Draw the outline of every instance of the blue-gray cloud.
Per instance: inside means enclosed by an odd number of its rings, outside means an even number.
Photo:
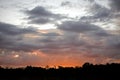
[[[37,30],[33,28],[28,27],[30,28],[20,28],[15,25],[10,24],[2,22],[0,22],[0,45],[1,43],[0,48],[3,49],[10,49],[15,50],[20,49],[18,50],[24,49],[24,50],[26,49],[21,47],[24,45],[24,46],[28,44],[25,43],[19,43],[23,40],[23,36],[21,35],[28,34],[37,34]],[[29,47],[31,46],[29,45],[28,45]]]
[[[120,0],[109,0],[111,1],[110,4],[111,8],[116,11],[120,11],[120,3],[119,5],[120,1]]]
[[[26,19],[31,20],[27,23],[36,24],[42,24],[51,23],[64,18],[64,16],[62,16],[59,14],[55,14],[47,9],[41,6],[36,6],[36,7],[30,10],[26,10],[24,13],[28,15],[28,18]]]
[[[91,34],[89,33],[93,33],[98,36],[107,36],[111,35],[107,33],[108,32],[96,25],[91,24],[89,23],[77,21],[65,21],[67,22],[63,22],[61,25],[60,24],[58,28],[62,30],[74,32],[81,33],[86,33],[84,32]]]
[[[107,21],[110,20],[113,15],[112,14],[111,10],[100,4],[99,4],[94,1],[94,4],[93,2],[92,6],[89,7],[88,12],[89,13],[93,14],[90,16],[84,16],[79,19],[86,22],[103,22],[107,20]]]

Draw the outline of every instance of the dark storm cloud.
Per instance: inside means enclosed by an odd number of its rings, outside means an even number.
[[[38,6],[30,10],[26,10],[25,12],[28,16],[28,20],[30,20],[29,23],[34,24],[43,24],[51,22],[55,22],[53,21],[58,20],[64,18],[64,17],[58,14],[55,14],[45,8],[41,6]]]

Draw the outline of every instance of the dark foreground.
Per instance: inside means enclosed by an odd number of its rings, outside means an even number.
[[[63,67],[59,66],[59,68],[55,69],[57,68],[48,68],[34,67],[28,66],[25,68],[18,68],[14,69],[10,68],[4,68],[0,67],[0,80],[120,80],[120,64],[115,64],[115,63],[103,65],[93,65],[89,63],[85,63],[82,67]]]

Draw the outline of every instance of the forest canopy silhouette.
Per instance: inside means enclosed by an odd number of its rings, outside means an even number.
[[[99,64],[94,65],[90,63],[86,63],[81,67],[66,67],[58,66],[58,68],[54,68],[46,67],[47,68],[37,67],[27,66],[23,68],[6,68],[0,67],[0,80],[6,80],[10,79],[15,80],[27,80],[25,79],[32,80],[111,80],[120,79],[119,75],[120,71],[120,64],[118,63],[114,63],[108,64],[110,63],[105,64],[101,64],[97,65]]]

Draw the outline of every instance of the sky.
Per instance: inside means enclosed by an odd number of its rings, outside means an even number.
[[[43,66],[43,67],[47,65],[52,66],[80,66],[84,64],[85,62],[89,62],[95,64],[116,63],[120,63],[120,8],[120,0],[0,0],[0,66],[15,67],[25,66],[29,65],[36,66]]]

